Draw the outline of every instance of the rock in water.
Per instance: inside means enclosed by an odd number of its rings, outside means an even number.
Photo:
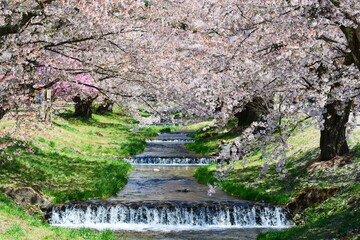
[[[175,191],[180,192],[190,192],[190,190],[186,189],[178,189]]]
[[[9,198],[16,204],[22,207],[27,211],[30,213],[36,213],[40,211],[38,210],[46,210],[52,207],[52,203],[48,200],[45,197],[45,195],[36,189],[31,187],[8,187],[3,190],[4,194]]]

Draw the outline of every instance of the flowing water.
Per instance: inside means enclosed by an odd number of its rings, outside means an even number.
[[[211,196],[207,195],[208,187],[197,183],[193,176],[195,169],[200,165],[208,164],[216,160],[210,156],[197,155],[185,148],[184,143],[193,140],[184,133],[161,134],[157,137],[150,139],[148,145],[143,153],[126,160],[135,166],[124,189],[107,201],[97,201],[75,202],[55,207],[48,214],[49,221],[52,225],[71,228],[79,228],[83,227],[99,229],[112,229],[128,239],[255,239],[258,233],[275,229],[291,226],[287,212],[282,208],[269,204],[246,201],[240,201],[220,191]]]

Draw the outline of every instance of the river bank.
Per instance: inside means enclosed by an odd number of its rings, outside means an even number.
[[[0,154],[2,159],[0,167],[0,187],[21,187],[28,186],[33,187],[44,193],[54,203],[60,203],[73,200],[102,199],[116,194],[127,182],[127,177],[131,170],[131,165],[123,161],[123,157],[142,152],[146,145],[144,139],[155,135],[151,133],[138,133],[129,130],[137,124],[135,120],[125,115],[119,109],[114,113],[100,115],[94,114],[92,119],[71,118],[70,113],[55,117],[52,126],[40,131],[30,130],[31,140],[27,142],[20,142],[4,150]],[[91,230],[70,230],[51,227],[47,224],[43,223],[40,215],[30,216],[1,195],[0,208],[0,239],[118,239],[109,231],[98,233]],[[10,118],[1,126],[10,129],[13,122]]]
[[[253,152],[246,165],[242,165],[241,161],[237,162],[226,180],[219,182],[214,176],[217,170],[214,164],[200,168],[196,171],[195,176],[199,182],[205,184],[217,182],[225,192],[241,199],[262,201],[286,205],[295,197],[300,195],[304,189],[310,190],[329,189],[338,189],[336,194],[320,204],[308,208],[295,215],[294,220],[301,226],[278,232],[261,234],[258,239],[327,239],[359,239],[360,235],[359,223],[360,219],[359,203],[360,195],[360,179],[359,175],[360,163],[360,130],[358,126],[350,139],[350,145],[355,153],[351,163],[333,170],[323,170],[312,172],[308,171],[305,166],[309,161],[317,158],[319,154],[318,144],[320,132],[309,126],[303,132],[299,132],[290,139],[287,154],[286,168],[287,172],[285,178],[279,178],[275,163],[270,164],[269,170],[264,176],[260,176],[263,161],[259,152]],[[226,142],[234,138],[236,134],[229,132],[220,134],[210,131],[193,135],[198,139],[195,143],[187,143],[188,148],[199,153],[216,153],[218,150],[214,143]]]
[[[1,178],[0,182],[1,186],[33,186],[44,192],[54,202],[60,203],[71,200],[102,199],[112,195],[125,185],[131,166],[120,158],[142,152],[146,146],[145,138],[155,136],[153,132],[162,131],[162,127],[147,128],[145,132],[137,132],[129,131],[137,125],[133,119],[116,112],[115,114],[94,115],[93,119],[76,119],[65,117],[56,118],[53,126],[25,146],[15,144],[9,153],[17,152],[0,169]],[[339,191],[335,196],[314,208],[309,208],[297,216],[295,220],[303,226],[280,232],[260,234],[259,239],[326,239],[330,237],[337,239],[358,239],[359,203],[360,191],[358,175],[360,163],[359,155],[360,149],[358,144],[360,137],[359,127],[354,133],[350,143],[356,154],[352,163],[332,171],[322,171],[311,174],[303,169],[307,161],[315,158],[318,154],[317,144],[318,132],[310,128],[290,139],[287,165],[288,173],[285,179],[279,179],[273,165],[266,175],[258,179],[262,162],[259,152],[254,152],[246,166],[237,163],[227,179],[220,184],[224,191],[241,199],[261,201],[285,205],[305,187],[338,187]],[[75,230],[52,227],[42,221],[42,216],[30,216],[1,195],[0,208],[0,239],[116,239],[127,238],[132,235],[115,234],[109,231],[97,232],[90,230]],[[195,146],[200,150],[199,154],[214,154],[218,149],[217,145],[222,141],[227,141],[235,137],[234,133],[219,133],[206,132],[194,134],[199,140],[194,143],[185,143],[189,146]],[[199,168],[195,175],[200,183],[214,183],[215,164]],[[189,127],[194,130],[201,128],[204,124],[202,123]],[[166,234],[167,238],[171,239],[174,235]]]
[[[29,186],[41,191],[54,203],[63,203],[69,201],[78,201],[92,199],[104,199],[114,195],[127,183],[128,175],[132,170],[131,165],[122,160],[125,157],[143,152],[146,145],[145,139],[150,137],[157,136],[156,132],[164,132],[177,129],[160,126],[155,126],[135,131],[138,127],[138,122],[124,113],[117,107],[114,113],[102,114],[93,114],[92,119],[76,118],[71,118],[71,111],[67,111],[63,114],[55,115],[51,126],[38,125],[41,130],[33,129],[29,131],[30,137],[28,142],[19,141],[14,145],[0,152],[0,188]],[[68,229],[53,227],[44,222],[42,214],[31,211],[31,215],[23,209],[17,206],[0,193],[0,240],[21,239],[48,239],[52,240],[65,239],[105,240],[120,239],[125,238],[110,231],[97,232],[93,230],[83,229]],[[10,118],[7,120],[3,120],[0,127],[5,131],[11,129],[15,122]],[[192,124],[186,128],[195,131],[207,123]],[[7,139],[7,141],[14,141],[14,139]]]

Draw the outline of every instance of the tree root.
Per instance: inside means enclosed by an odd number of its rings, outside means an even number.
[[[305,168],[310,172],[315,172],[321,170],[335,170],[336,168],[344,166],[348,164],[352,163],[353,157],[355,154],[355,152],[351,152],[341,156],[336,156],[333,158],[327,161],[319,161],[319,159],[314,159],[309,161],[306,166]]]

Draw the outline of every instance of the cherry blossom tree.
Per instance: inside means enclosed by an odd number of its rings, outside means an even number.
[[[0,115],[17,105],[31,104],[34,90],[48,88],[58,84],[74,84],[74,74],[91,77],[98,91],[103,92],[113,101],[120,103],[142,102],[159,114],[180,111],[187,116],[214,117],[219,125],[225,124],[227,120],[236,116],[247,121],[242,136],[236,139],[231,149],[231,156],[224,152],[222,158],[243,159],[256,147],[260,147],[268,161],[277,159],[280,173],[285,160],[286,140],[295,130],[305,124],[315,124],[321,132],[321,161],[350,152],[346,140],[347,132],[359,111],[360,32],[358,0],[237,0],[133,1],[122,2],[106,0],[84,1],[67,0],[13,1],[1,2],[2,17],[0,24],[1,49],[0,68],[1,87],[6,90],[1,93]],[[40,67],[56,69],[46,83],[43,76],[36,71]],[[75,70],[72,61],[59,61],[60,57],[70,58],[80,64]],[[273,153],[266,152],[270,145]]]
[[[0,5],[2,16],[0,20],[1,54],[1,66],[0,71],[1,83],[3,88],[1,106],[1,113],[18,105],[28,106],[32,101],[34,91],[50,87],[60,80],[65,81],[70,80],[74,70],[70,65],[72,62],[57,61],[61,57],[69,58],[81,64],[81,69],[77,69],[77,73],[89,74],[97,82],[103,82],[103,88],[110,89],[118,85],[115,81],[123,73],[122,69],[128,69],[132,61],[131,57],[132,53],[128,46],[132,47],[133,37],[131,33],[135,31],[140,31],[146,20],[137,20],[137,14],[141,14],[144,3],[135,1],[127,3],[122,3],[111,1],[77,1],[67,0],[13,1],[1,1]],[[44,76],[36,70],[42,67],[55,70],[48,82],[44,84]],[[116,92],[118,97],[122,93]]]
[[[290,135],[292,127],[298,125],[309,116],[316,120],[321,132],[320,145],[321,153],[320,160],[328,160],[338,155],[343,155],[349,152],[346,140],[346,128],[348,124],[351,107],[354,116],[360,108],[356,102],[359,98],[360,75],[359,55],[360,51],[359,38],[360,32],[359,21],[360,7],[357,1],[322,1],[267,1],[265,7],[263,1],[237,2],[235,6],[238,10],[237,30],[242,32],[241,41],[246,41],[238,51],[245,51],[244,47],[250,49],[249,56],[255,64],[260,64],[263,69],[256,73],[261,75],[254,77],[263,83],[252,88],[260,87],[259,92],[269,92],[276,96],[277,105],[267,117],[266,128],[270,134],[276,132],[280,133],[278,139],[272,139],[281,143],[286,147],[286,139]],[[239,154],[243,150],[241,141],[235,143],[241,151],[234,151]],[[258,140],[260,135],[254,135],[250,133],[246,138],[253,137]],[[285,119],[292,119],[291,123],[285,123]],[[285,159],[283,153],[281,159]]]
[[[279,0],[267,1],[235,1],[192,1],[172,2],[167,5],[168,14],[164,14],[167,23],[172,26],[172,33],[162,48],[168,47],[166,59],[170,64],[161,66],[159,73],[172,81],[163,81],[162,89],[168,93],[161,96],[163,102],[177,103],[178,108],[189,115],[212,116],[220,120],[228,119],[244,111],[259,98],[264,99],[266,110],[260,121],[253,122],[240,138],[236,140],[231,151],[233,160],[244,158],[256,146],[260,146],[268,160],[278,159],[279,172],[284,164],[287,138],[293,134],[294,130],[305,124],[315,124],[321,132],[320,146],[321,152],[320,160],[327,161],[338,155],[348,154],[347,134],[354,126],[355,118],[359,110],[359,63],[360,43],[359,10],[360,6],[356,0],[333,1],[329,0],[283,1]],[[176,5],[177,14],[169,14],[174,7],[168,5]],[[273,146],[273,154],[265,153],[269,146]],[[223,152],[222,157],[229,158],[228,153]]]
[[[55,84],[52,88],[52,94],[53,98],[59,98],[65,100],[72,100],[75,104],[75,109],[74,116],[92,117],[92,106],[95,99],[97,99],[100,93],[99,91],[95,89],[95,83],[91,79],[89,75],[83,75],[79,74],[81,75],[76,75],[76,79],[72,82],[66,81],[61,81]]]

